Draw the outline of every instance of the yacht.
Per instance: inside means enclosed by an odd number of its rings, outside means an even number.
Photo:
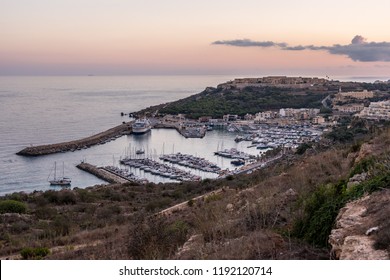
[[[54,175],[53,180],[49,180],[50,185],[65,186],[70,186],[71,184],[71,179],[67,177],[64,177],[64,163],[63,166],[62,177],[57,177],[56,174],[57,176],[56,165],[56,161],[54,164]]]

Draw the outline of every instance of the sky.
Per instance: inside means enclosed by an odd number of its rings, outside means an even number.
[[[278,75],[352,76],[369,76],[390,77],[390,0],[355,1],[347,0],[297,0],[293,1],[235,0],[76,0],[0,0],[0,75],[129,75],[212,74],[249,76]]]

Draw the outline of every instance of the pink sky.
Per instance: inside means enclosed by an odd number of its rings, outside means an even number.
[[[355,35],[362,35],[369,42],[390,42],[390,22],[387,13],[390,9],[390,1],[374,0],[364,3],[353,1],[307,1],[266,1],[250,0],[240,1],[204,0],[192,1],[176,0],[156,1],[70,0],[66,1],[34,0],[3,0],[0,4],[0,74],[6,75],[19,74],[160,74],[236,74],[261,75],[274,74],[354,76],[390,76],[390,63],[387,58],[388,49],[380,49],[386,53],[374,61],[355,61],[345,55],[333,54],[325,50],[288,51],[275,47],[243,47],[211,44],[216,41],[249,39],[258,42],[269,41],[288,44],[288,46],[332,46],[336,44],[347,46]]]

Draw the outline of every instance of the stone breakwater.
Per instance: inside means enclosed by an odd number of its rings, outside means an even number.
[[[56,153],[62,152],[73,151],[83,149],[99,144],[103,144],[114,139],[127,134],[131,134],[131,122],[128,122],[94,135],[82,139],[71,141],[54,144],[43,145],[27,147],[20,151],[16,153],[17,155],[28,156],[38,156]]]

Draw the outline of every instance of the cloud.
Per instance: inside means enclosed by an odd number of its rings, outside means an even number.
[[[283,48],[288,46],[286,43],[277,43],[270,41],[253,41],[249,39],[236,39],[238,40],[234,40],[216,41],[211,44],[220,45],[227,45],[239,47],[265,47],[263,48],[270,47],[279,47]]]
[[[305,46],[301,45],[294,46],[290,46],[286,43],[278,43],[270,41],[255,41],[248,39],[236,40],[216,41],[211,44],[218,45],[226,45],[238,47],[259,47],[263,48],[276,47],[286,51],[301,51],[305,50],[320,51],[326,51],[331,54],[336,55],[345,55],[354,61],[369,62],[379,61],[386,62],[390,62],[390,42],[367,42],[367,39],[357,34],[348,45],[344,45],[336,44],[332,46],[319,46],[309,45]]]
[[[367,39],[359,35],[357,35],[352,39],[351,44],[362,44],[366,43]]]

